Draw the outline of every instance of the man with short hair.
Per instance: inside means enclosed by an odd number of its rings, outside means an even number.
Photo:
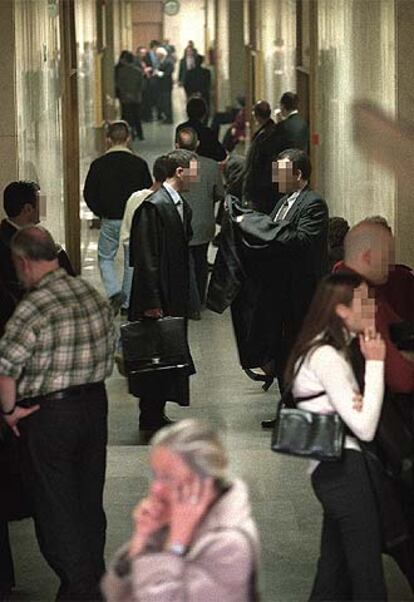
[[[198,307],[192,309],[197,313],[200,309],[200,305],[204,305],[208,275],[208,263],[207,256],[209,243],[213,240],[215,232],[215,220],[214,209],[215,203],[223,200],[225,194],[219,165],[211,159],[198,155],[197,151],[199,144],[197,133],[191,128],[181,128],[177,133],[176,148],[185,149],[196,153],[198,165],[198,179],[190,184],[188,191],[184,195],[192,210],[192,219],[191,224],[193,234],[190,243],[190,251],[193,262],[198,292]]]
[[[40,188],[36,182],[26,181],[13,181],[8,184],[4,190],[3,195],[4,210],[7,216],[0,222],[0,277],[6,287],[16,303],[20,300],[25,290],[18,281],[18,280],[10,248],[13,237],[19,229],[25,226],[39,223],[39,196]],[[63,248],[58,245],[58,258],[60,266],[64,268],[70,275],[75,275],[73,268],[67,255]]]
[[[134,268],[132,290],[128,320],[133,321],[143,317],[156,318],[167,316],[187,317],[189,312],[189,251],[188,244],[191,237],[191,210],[181,193],[188,189],[191,181],[197,177],[197,156],[187,150],[177,150],[167,154],[166,169],[166,178],[160,189],[145,199],[135,212],[132,224],[130,241],[131,263]],[[139,398],[140,419],[139,424],[141,430],[153,432],[170,422],[163,412],[167,401],[174,401],[184,406],[189,405],[189,375],[195,371],[192,367],[189,371],[184,369],[130,376],[130,392]]]
[[[89,283],[80,278],[72,277],[59,267],[56,245],[48,232],[39,226],[26,226],[14,236],[11,247],[17,273],[27,292],[8,322],[0,344],[0,406],[3,419],[16,435],[21,437],[24,480],[33,498],[36,532],[42,553],[61,581],[57,599],[74,600],[99,600],[99,581],[104,571],[104,550],[106,522],[102,502],[106,462],[107,424],[107,401],[104,380],[112,371],[115,334],[111,309],[108,304]]]
[[[232,302],[232,315],[241,364],[244,369],[262,367],[268,375],[276,376],[282,388],[286,361],[310,304],[319,280],[327,271],[327,241],[329,216],[327,204],[318,193],[310,189],[311,163],[306,153],[297,149],[289,149],[279,154],[273,165],[273,177],[279,184],[279,190],[285,194],[276,204],[270,216],[256,211],[243,210],[235,225],[248,245],[244,247],[241,256],[244,273],[244,279],[239,292]],[[275,424],[273,420],[262,422],[263,428],[271,428]]]
[[[128,283],[124,282],[120,285],[115,272],[115,258],[118,250],[120,231],[126,203],[132,193],[151,186],[152,180],[146,161],[132,152],[129,147],[130,139],[130,132],[128,124],[124,121],[115,121],[109,125],[107,133],[107,141],[108,149],[106,153],[92,162],[87,175],[83,193],[85,201],[91,211],[101,219],[101,226],[98,244],[98,261],[103,283],[115,313],[119,311],[120,306],[127,310],[128,288]]]
[[[192,97],[187,103],[186,108],[188,120],[178,125],[175,134],[176,139],[178,131],[183,128],[191,128],[195,130],[198,136],[199,144],[197,152],[199,156],[207,157],[219,162],[223,162],[227,155],[224,148],[211,128],[204,124],[207,114],[207,107],[205,101],[199,97]]]
[[[280,131],[279,135],[281,139],[281,150],[288,148],[298,148],[308,153],[309,141],[309,128],[307,123],[303,117],[299,114],[299,99],[297,94],[293,92],[285,92],[280,99],[280,118],[279,125]]]
[[[272,182],[271,173],[271,161],[281,150],[280,139],[276,136],[277,126],[271,117],[271,108],[269,103],[264,100],[259,100],[254,106],[252,111],[257,127],[248,150],[245,163],[245,169],[243,179],[243,200],[254,209],[263,213],[269,214],[274,207],[277,197],[275,193],[276,189]]]

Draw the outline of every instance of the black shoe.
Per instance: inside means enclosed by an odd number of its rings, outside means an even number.
[[[261,427],[264,429],[270,429],[274,428],[276,421],[276,419],[271,419],[273,420],[263,420],[261,423]]]
[[[160,420],[156,423],[139,420],[139,430],[144,431],[150,433],[154,433],[161,429],[174,423],[175,422],[170,419],[164,414]]]
[[[163,426],[167,426],[170,425],[175,424],[176,421],[170,419],[167,415],[163,414],[162,419]]]
[[[201,315],[199,311],[195,311],[197,312],[193,312],[188,316],[190,320],[198,321],[201,320]]]

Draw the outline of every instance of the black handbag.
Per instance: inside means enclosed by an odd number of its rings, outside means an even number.
[[[272,435],[271,448],[275,452],[323,461],[340,461],[343,452],[345,433],[345,426],[338,413],[325,414],[317,413],[295,407],[298,403],[310,400],[325,395],[325,390],[312,395],[294,399],[291,392],[294,379],[286,389],[279,403]],[[298,373],[303,361],[296,372],[295,377]]]
[[[121,325],[121,338],[125,369],[128,375],[165,370],[180,369],[192,366],[187,339],[187,331],[186,320],[181,317],[169,317],[155,319],[147,318]]]

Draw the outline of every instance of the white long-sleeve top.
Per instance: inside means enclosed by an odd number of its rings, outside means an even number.
[[[361,450],[356,438],[364,441],[371,441],[375,435],[381,411],[384,393],[384,361],[368,360],[365,366],[365,389],[362,404],[362,410],[358,411],[353,408],[355,394],[360,392],[352,367],[343,353],[328,345],[322,345],[309,353],[302,365],[294,381],[293,392],[294,397],[302,397],[325,391],[325,394],[312,400],[298,403],[299,408],[318,413],[326,413],[337,412],[356,437],[347,436],[345,440],[345,448]]]

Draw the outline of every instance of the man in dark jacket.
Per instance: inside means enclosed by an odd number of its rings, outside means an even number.
[[[168,57],[168,52],[162,47],[158,47],[156,50],[156,56],[159,62],[157,68],[153,71],[154,82],[159,118],[163,118],[165,124],[172,124],[172,95],[174,63],[171,58]]]
[[[286,360],[309,306],[318,282],[327,270],[328,209],[324,200],[309,188],[311,168],[309,159],[304,152],[296,149],[290,149],[281,153],[275,163],[275,171],[280,191],[285,193],[269,216],[249,210],[231,211],[235,216],[233,227],[237,226],[239,238],[243,238],[243,244],[237,247],[240,267],[234,263],[234,244],[229,259],[231,270],[225,265],[219,268],[219,262],[226,263],[226,258],[219,254],[216,261],[217,269],[232,275],[224,280],[218,273],[218,279],[226,283],[221,293],[228,302],[232,300],[232,315],[241,364],[244,369],[273,364],[271,368],[281,384]],[[221,308],[217,293],[219,289],[215,287],[215,299],[209,291],[208,306]],[[216,285],[214,271],[210,289]],[[264,426],[272,426],[271,421],[267,421]]]
[[[8,184],[4,190],[3,195],[3,204],[6,217],[0,222],[0,278],[14,302],[16,305],[23,296],[24,289],[18,279],[10,248],[12,239],[15,234],[21,227],[39,223],[39,196],[40,190],[37,183],[28,181],[15,181]],[[67,255],[63,248],[59,246],[58,251],[58,255],[59,265],[65,269],[69,275],[75,275],[73,268]]]
[[[194,95],[199,95],[205,101],[208,112],[210,104],[211,75],[209,69],[202,66],[204,56],[198,54],[195,59],[196,67],[188,71],[185,76],[184,84],[184,88],[186,92],[187,98],[189,98]]]
[[[282,143],[282,150],[289,148],[298,148],[308,153],[309,141],[309,128],[307,123],[303,117],[299,114],[298,107],[298,94],[291,92],[285,92],[280,99],[280,112],[281,120],[279,124],[280,131],[278,135],[281,139]]]
[[[128,51],[123,51],[121,59],[116,67],[115,76],[115,84],[117,92],[121,105],[121,109],[122,119],[126,121],[130,126],[133,136],[143,140],[143,133],[141,121],[141,108],[144,80],[144,74],[142,69],[135,63],[133,54]]]
[[[176,150],[166,156],[166,179],[160,189],[145,199],[135,213],[131,228],[130,247],[131,257],[130,262],[134,269],[131,300],[128,318],[132,321],[145,317],[156,319],[165,316],[187,317],[189,309],[189,249],[188,244],[191,237],[191,209],[181,195],[197,172],[197,157],[188,150]],[[193,372],[193,368],[189,370],[178,370],[131,376],[129,385],[131,393],[140,399],[140,429],[146,431],[154,431],[169,423],[168,418],[164,414],[166,401],[174,401],[182,405],[189,405],[189,375]]]
[[[207,112],[205,101],[201,98],[197,97],[193,97],[188,102],[186,108],[188,117],[187,121],[182,123],[177,126],[175,136],[177,140],[178,130],[182,128],[193,128],[198,134],[199,144],[197,153],[201,156],[207,157],[219,162],[223,161],[227,155],[225,150],[212,130],[212,129],[204,124]]]
[[[271,168],[272,159],[282,150],[280,137],[277,135],[278,127],[271,118],[271,107],[267,101],[261,100],[254,105],[253,114],[258,127],[252,139],[246,158],[245,167],[245,171],[243,179],[243,198],[251,207],[260,212],[269,214],[272,210],[277,199],[275,194],[276,188],[272,181]]]
[[[127,310],[129,302],[129,286],[126,281],[120,286],[116,276],[114,262],[118,249],[121,224],[127,201],[132,193],[151,186],[153,182],[146,161],[136,155],[129,149],[130,135],[128,124],[124,121],[115,121],[108,127],[107,136],[108,151],[102,156],[93,161],[86,178],[83,192],[85,201],[92,212],[102,219],[98,248],[98,258],[101,275],[105,289],[115,312],[122,306]]]

